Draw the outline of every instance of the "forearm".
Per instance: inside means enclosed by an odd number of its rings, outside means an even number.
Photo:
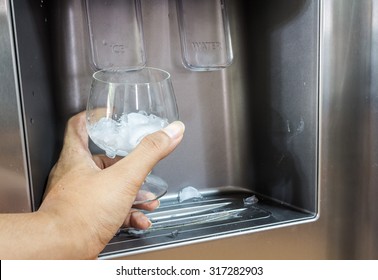
[[[60,224],[58,219],[54,219],[51,215],[41,212],[36,212],[32,213],[12,214],[0,214],[0,259],[72,259],[96,257],[90,256],[88,250],[82,239],[76,239],[75,237],[81,238],[83,235],[75,231],[71,225]]]

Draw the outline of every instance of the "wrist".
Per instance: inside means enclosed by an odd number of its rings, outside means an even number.
[[[80,221],[80,219],[76,219],[74,213],[71,217],[69,213],[61,213],[53,211],[49,209],[51,211],[38,210],[40,211],[35,212],[35,224],[41,229],[38,231],[43,231],[42,235],[47,234],[44,238],[44,246],[48,252],[45,253],[53,259],[93,259],[97,257],[97,251],[89,230],[88,227],[89,225]]]

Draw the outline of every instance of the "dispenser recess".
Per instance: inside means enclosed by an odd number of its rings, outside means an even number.
[[[154,224],[148,232],[125,230],[113,238],[99,257],[111,258],[245,234],[313,221],[318,217],[318,146],[320,1],[314,0],[282,1],[178,1],[170,0],[118,1],[44,1],[43,8],[38,1],[12,1],[18,61],[18,76],[23,105],[23,120],[27,152],[30,187],[33,192],[33,208],[38,210],[48,173],[59,153],[65,124],[69,117],[85,108],[94,69],[118,64],[139,68],[145,66],[162,68],[170,73],[177,100],[181,120],[187,125],[184,140],[176,150],[154,168],[154,174],[167,180],[169,191],[161,200],[161,207],[149,215]],[[203,64],[203,58],[195,52],[191,56],[181,50],[182,44],[192,45],[196,42],[225,42],[211,47],[222,51]],[[208,26],[203,20],[199,26],[187,26],[188,16],[196,24],[196,11],[201,11],[206,12],[212,4],[218,9]],[[179,202],[178,193],[189,185],[201,193],[192,199]],[[88,40],[88,11],[90,20],[102,34],[94,41]],[[209,32],[222,38],[203,37],[187,40],[190,36],[187,28],[194,28],[196,32]],[[118,58],[120,54],[111,49],[110,45],[137,46],[129,49],[129,55]],[[131,22],[133,32],[127,33],[130,27],[125,21],[131,11],[137,17]],[[109,18],[100,16],[112,7],[118,14]],[[51,137],[45,137],[44,127],[48,127]],[[106,27],[109,22],[121,28],[117,29]],[[183,56],[187,58],[186,69],[182,62]],[[33,50],[28,48],[28,42],[33,42]],[[92,39],[98,36],[92,28]],[[227,17],[221,6],[227,7]],[[133,3],[137,6],[130,7],[125,3]],[[198,23],[202,14],[198,13]]]

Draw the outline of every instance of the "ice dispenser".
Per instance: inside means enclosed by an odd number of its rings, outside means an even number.
[[[154,169],[153,174],[165,179],[169,186],[167,194],[161,198],[161,207],[149,215],[154,225],[148,230],[121,229],[101,254],[101,258],[111,258],[246,234],[312,221],[317,218],[318,190],[318,109],[320,14],[320,0],[275,1],[219,1],[153,0],[118,1],[114,0],[44,1],[10,1],[13,13],[18,66],[19,84],[23,102],[23,121],[25,129],[27,167],[32,204],[25,208],[35,210],[39,206],[48,173],[59,152],[65,123],[70,115],[85,109],[93,71],[116,66],[132,68],[157,67],[170,73],[177,101],[180,118],[186,125],[185,139],[177,150]]]
[[[139,69],[145,66],[146,62],[146,58],[144,48],[144,41],[140,1],[107,1],[99,0],[101,1],[85,0],[90,45],[91,49],[91,57],[94,67],[98,69],[104,69],[114,67],[126,67],[129,69]]]
[[[217,0],[211,1],[199,1],[179,0],[177,3],[177,14],[181,43],[183,65],[189,69],[196,71],[204,71],[221,69],[229,66],[232,62],[233,57],[229,26],[229,22],[226,4],[222,1]]]

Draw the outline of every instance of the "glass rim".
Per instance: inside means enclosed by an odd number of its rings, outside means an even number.
[[[109,68],[103,69],[97,71],[92,74],[93,79],[94,79],[100,82],[108,84],[119,84],[119,85],[123,84],[128,85],[126,84],[135,85],[145,85],[152,84],[161,83],[170,79],[171,75],[168,71],[161,69],[153,67],[144,67],[140,69],[127,68],[121,67],[113,67]],[[164,78],[163,76],[161,80],[156,81],[142,82],[117,82],[109,81],[105,79],[98,77],[100,74],[111,73],[111,72],[120,73],[124,72],[125,73],[134,73],[144,71],[148,70],[164,74]]]

